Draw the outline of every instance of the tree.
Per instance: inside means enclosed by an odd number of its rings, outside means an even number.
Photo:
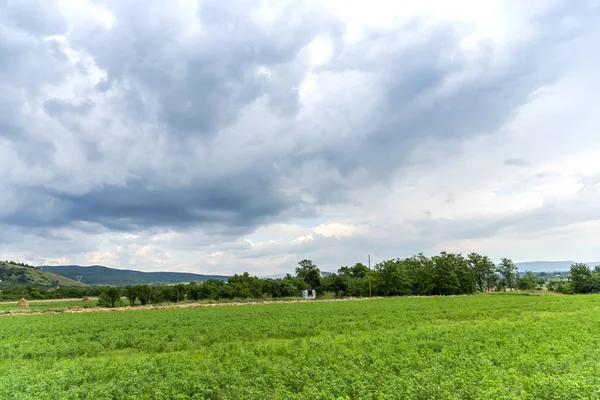
[[[495,266],[493,262],[489,257],[485,256],[475,253],[470,253],[467,257],[469,268],[472,274],[479,289],[479,291],[483,293],[485,288],[489,289],[488,283],[493,275],[495,275]]]
[[[227,284],[221,285],[218,292],[216,298],[233,299],[235,296],[234,289],[233,285]]]
[[[150,286],[148,285],[137,285],[136,288],[138,299],[139,299],[141,304],[144,305],[148,304],[151,300],[152,294],[152,290]]]
[[[336,296],[341,297],[347,294],[349,282],[350,278],[351,279],[349,275],[341,274],[335,274],[335,273],[323,279],[324,286],[325,290],[329,291],[333,291],[336,295]],[[345,266],[341,268],[346,268]]]
[[[221,288],[227,284],[224,281],[215,279],[209,279],[201,284],[199,290],[199,297],[201,300],[208,299],[218,299],[221,295]]]
[[[169,294],[164,292],[167,290],[167,287],[159,286],[151,286],[150,289],[150,302],[154,304],[162,303],[163,302],[168,301],[167,297],[168,295]]]
[[[512,290],[515,286],[518,270],[515,264],[510,259],[506,258],[502,258],[500,263],[497,267],[497,271],[502,277],[504,281],[505,291],[507,287]]]
[[[200,298],[200,286],[195,282],[190,282],[187,288],[187,298],[193,301],[198,301]]]
[[[352,278],[362,278],[368,275],[370,272],[369,268],[365,265],[361,263],[357,263],[351,267],[345,267],[347,266],[341,267],[338,271],[338,275],[348,276]]]
[[[471,294],[475,292],[477,284],[474,276],[469,266],[468,260],[460,254],[450,254],[450,258],[454,266],[454,270],[458,279],[459,285],[459,294]]]
[[[322,282],[325,289],[333,291],[339,296],[365,296],[370,294],[369,288],[372,277],[374,280],[374,273],[365,265],[361,263],[357,263],[352,266],[344,266],[338,269],[337,274],[333,274],[327,277],[323,278]]]
[[[135,286],[128,285],[123,288],[123,292],[124,296],[129,300],[130,306],[134,306],[136,300],[138,296],[138,291],[136,286]]]
[[[181,301],[185,300],[186,288],[186,286],[185,285],[180,283],[180,284],[175,285],[174,289],[175,291],[175,300],[177,303]]]
[[[430,295],[434,293],[433,273],[434,269],[434,264],[433,260],[422,253],[419,253],[418,255],[405,259],[404,262],[407,268],[407,278],[410,284],[411,294],[416,295]]]
[[[263,290],[272,295],[272,297],[290,297],[299,295],[299,291],[295,285],[294,281],[299,279],[291,277],[287,278],[281,279],[268,279],[265,286]],[[302,280],[302,284],[306,285]]]
[[[571,287],[574,293],[588,293],[592,291],[593,286],[592,277],[592,273],[589,267],[585,264],[579,263],[573,264],[570,269],[571,279]]]
[[[439,255],[432,257],[433,265],[433,276],[434,294],[443,295],[454,295],[460,293],[460,283],[456,271],[457,262],[460,260],[456,260],[456,255],[443,252]]]
[[[235,287],[234,289],[235,295],[234,297],[247,298],[253,297],[254,298],[258,298],[262,297],[263,293],[263,284],[260,278],[254,276],[250,276],[249,272],[245,272],[240,275],[236,274],[228,278],[228,283]]]
[[[299,262],[300,266],[296,268],[296,276],[301,279],[308,284],[312,288],[318,291],[322,290],[321,289],[321,274],[319,268],[309,260],[305,259]]]
[[[523,277],[517,278],[517,285],[518,289],[523,290],[532,290],[536,289],[537,285],[537,277],[530,271],[526,271],[525,275]]]
[[[119,304],[120,304],[121,300],[121,288],[112,286],[105,289],[100,295],[98,301],[98,305],[104,307],[114,307]]]
[[[499,285],[499,278],[496,272],[496,270],[494,270],[494,272],[486,278],[487,289],[490,290],[498,285]]]
[[[168,285],[160,287],[161,290],[162,288],[162,302],[177,302],[178,299],[177,294],[178,296],[177,290],[175,286]]]
[[[411,294],[410,285],[408,280],[406,266],[401,258],[394,260],[389,260],[379,263],[374,266],[375,272],[375,292],[387,296],[407,295]]]

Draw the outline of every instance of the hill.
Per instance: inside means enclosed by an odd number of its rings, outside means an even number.
[[[49,271],[44,271],[32,266],[22,265],[18,265],[6,262],[0,262],[0,285],[4,286],[23,285],[27,285],[47,287],[60,286],[66,287],[79,286],[85,286],[85,285],[76,281]]]
[[[216,275],[206,275],[190,273],[174,272],[146,272],[131,270],[124,270],[111,268],[103,266],[82,266],[70,265],[68,266],[45,266],[44,270],[52,272],[81,282],[88,285],[107,285],[120,286],[138,284],[166,284],[192,282],[203,282],[210,279],[228,280],[228,276]]]
[[[521,262],[516,264],[520,271],[546,272],[569,271],[571,266],[577,262],[573,261],[532,261],[530,262]],[[587,265],[591,268],[595,267],[596,265],[600,265],[600,262],[582,262]]]

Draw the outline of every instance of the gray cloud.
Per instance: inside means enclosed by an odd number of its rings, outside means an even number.
[[[359,167],[365,167],[378,177],[390,171],[418,145],[429,139],[445,140],[452,148],[452,139],[490,133],[508,121],[518,107],[528,101],[529,95],[539,87],[550,84],[565,71],[555,63],[561,43],[540,38],[532,42],[514,46],[507,64],[494,65],[494,58],[499,56],[491,50],[482,53],[480,58],[474,61],[464,56],[460,49],[460,37],[450,26],[441,26],[435,29],[421,27],[417,25],[389,35],[374,34],[350,49],[334,62],[335,70],[341,71],[358,69],[370,73],[380,96],[374,110],[368,134],[362,135],[351,143],[336,143],[335,147],[324,151],[321,158],[328,161],[332,167],[351,172]],[[548,18],[540,22],[542,32],[559,29],[560,20]],[[421,39],[418,43],[406,45],[403,38],[416,32]],[[357,164],[356,159],[367,160]]]
[[[20,197],[29,200],[20,207],[18,211],[0,218],[5,223],[24,226],[70,226],[76,221],[97,223],[110,229],[122,231],[174,226],[181,228],[190,228],[200,224],[210,231],[225,232],[235,235],[246,234],[255,226],[273,221],[280,217],[282,213],[292,210],[294,216],[310,215],[310,210],[299,210],[290,198],[278,193],[276,188],[269,187],[273,184],[262,177],[248,181],[245,176],[238,177],[232,176],[224,180],[209,182],[194,182],[186,186],[159,186],[150,188],[139,182],[130,183],[122,187],[110,186],[82,194],[69,194],[45,190],[21,190]],[[262,191],[268,191],[269,197],[262,196]]]
[[[25,2],[14,0],[4,0],[0,2],[0,8],[2,11],[1,17],[3,25],[12,27],[29,32],[34,35],[52,35],[64,32],[67,28],[67,23],[63,16],[57,9],[54,1],[36,0]]]
[[[409,223],[422,237],[430,235],[429,240],[433,243],[448,240],[487,238],[509,233],[516,234],[525,234],[537,236],[547,230],[582,222],[600,220],[600,212],[595,205],[600,199],[600,190],[591,188],[584,192],[580,192],[576,197],[565,200],[552,202],[531,210],[524,210],[501,216],[481,218],[470,218],[458,220],[447,218],[437,218],[417,219]]]
[[[149,7],[146,1],[128,2],[112,1],[106,2],[116,17],[116,25],[109,29],[98,28],[78,31],[73,34],[72,41],[75,47],[91,54],[99,67],[107,72],[107,82],[103,84],[103,89],[111,87],[121,91],[120,99],[129,113],[131,107],[137,108],[139,117],[148,118],[150,113],[145,97],[150,97],[157,107],[158,120],[175,139],[181,135],[216,134],[219,128],[234,121],[242,108],[262,96],[270,96],[272,111],[289,110],[293,113],[297,106],[297,89],[308,68],[296,59],[300,50],[322,32],[334,32],[338,29],[336,21],[317,9],[310,8],[301,2],[285,4],[281,17],[265,26],[252,17],[256,9],[256,2],[201,1],[195,23],[201,25],[202,33],[188,35],[190,22],[166,3],[154,2]],[[270,69],[271,80],[256,72],[261,67]],[[144,10],[145,18],[139,18],[140,10]]]
[[[168,2],[101,1],[116,18],[111,27],[91,23],[70,25],[52,1],[39,1],[37,7],[19,1],[0,1],[0,145],[18,161],[0,161],[6,191],[20,199],[18,206],[0,206],[0,225],[27,228],[79,227],[87,222],[114,231],[142,231],[154,228],[184,230],[200,227],[224,235],[243,235],[264,224],[317,215],[321,206],[352,203],[357,192],[388,181],[409,163],[430,163],[437,153],[415,158],[414,149],[432,140],[445,142],[444,152],[456,152],[462,140],[493,132],[507,123],[536,90],[559,79],[570,65],[560,57],[565,47],[595,27],[590,22],[599,11],[564,2],[532,21],[535,33],[529,38],[501,48],[491,43],[466,54],[461,47],[466,28],[444,23],[433,26],[417,20],[393,30],[371,31],[356,43],[344,42],[344,22],[320,8],[303,2],[284,3],[278,17],[264,22],[257,15],[255,2],[203,1],[195,14],[186,14]],[[317,37],[326,37],[332,45],[331,60],[313,68],[307,46]],[[469,227],[469,235],[501,230],[505,223],[494,221]],[[320,91],[314,96],[301,94],[300,89],[311,80]],[[421,229],[447,228],[459,236],[468,235],[438,221],[435,226],[421,225]],[[570,18],[579,23],[577,30],[563,25],[566,9]],[[525,159],[505,159],[507,165],[523,166]],[[47,38],[64,35],[64,42]],[[326,246],[339,243],[327,238]]]
[[[74,104],[61,99],[54,98],[48,100],[44,102],[42,107],[47,114],[54,116],[61,117],[67,115],[79,115],[83,116],[87,115],[94,106],[92,102],[87,101],[79,104]]]
[[[510,158],[504,160],[504,164],[508,166],[515,166],[520,167],[529,166],[530,164],[526,159],[522,158]]]

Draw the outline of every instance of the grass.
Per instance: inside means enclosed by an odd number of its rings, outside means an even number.
[[[42,270],[35,268],[29,268],[17,265],[1,263],[0,268],[9,271],[22,271],[25,275],[27,284],[38,286],[46,286],[46,287],[59,285],[60,286],[87,286],[83,284],[52,272]],[[10,278],[8,282],[12,281]]]
[[[599,398],[600,370],[600,296],[560,296],[483,295],[443,298],[406,298],[340,302],[267,304],[238,307],[216,307],[116,312],[0,317],[0,398],[5,399],[288,399],[475,399],[479,398],[520,399],[580,399]]]

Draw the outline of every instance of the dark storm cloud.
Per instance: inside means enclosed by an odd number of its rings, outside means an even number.
[[[50,178],[7,188],[23,199],[16,211],[0,213],[0,223],[22,226],[68,226],[84,220],[118,230],[170,227],[215,226],[239,235],[263,223],[314,214],[319,205],[348,201],[347,194],[359,188],[383,181],[405,164],[412,150],[429,140],[459,139],[490,132],[503,125],[534,90],[558,77],[561,65],[555,62],[563,39],[560,15],[550,14],[536,22],[541,32],[559,32],[511,47],[507,54],[496,54],[493,47],[478,50],[478,58],[468,58],[459,46],[463,36],[450,25],[426,26],[416,22],[401,29],[370,33],[356,44],[343,43],[343,23],[319,9],[301,2],[285,3],[279,16],[269,21],[258,21],[255,2],[202,1],[196,16],[185,15],[168,1],[102,1],[115,17],[112,27],[84,23],[69,30],[51,2],[41,2],[38,10],[21,2],[1,2],[0,25],[0,88],[0,136],[19,143],[15,149],[26,166],[33,157],[25,154],[47,142],[50,154],[63,150],[59,159],[48,159],[44,167]],[[351,111],[363,109],[363,102],[372,101],[366,120],[347,127],[349,136],[326,140],[333,132],[329,125],[345,115],[332,117],[322,109],[308,127],[297,122],[300,107],[298,90],[311,68],[303,48],[321,34],[330,38],[333,46],[331,63],[313,71],[317,74],[355,72],[368,79],[374,99],[346,99],[354,102]],[[92,59],[105,76],[90,90],[79,90],[75,100],[40,92],[48,86],[62,84],[83,71],[92,74],[82,62],[72,64],[60,42],[44,40],[46,36],[64,34],[72,49]],[[236,126],[244,111],[263,100],[267,105],[264,119],[253,120],[254,126]],[[261,135],[272,120],[283,121],[281,131],[253,144],[247,135]],[[24,105],[44,113],[43,117],[23,113]],[[253,150],[233,152],[240,143],[252,143]],[[361,179],[352,177],[357,170],[367,171]],[[309,135],[314,127],[323,135]],[[46,134],[46,125],[58,134]],[[227,129],[234,129],[234,134],[224,136]],[[150,164],[154,158],[164,165]],[[302,194],[313,196],[311,203]]]
[[[283,210],[293,210],[294,215],[312,215],[310,210],[300,210],[290,199],[271,187],[271,183],[261,178],[249,181],[245,176],[233,177],[224,180],[209,182],[198,182],[184,186],[166,186],[150,188],[141,182],[135,182],[123,187],[109,186],[83,194],[68,194],[45,190],[34,191],[23,189],[19,197],[30,200],[23,204],[18,213],[14,213],[0,218],[0,223],[23,226],[70,226],[76,221],[96,223],[111,229],[123,231],[147,229],[153,227],[177,227],[182,229],[202,225],[210,231],[235,235],[248,233],[249,228],[272,221],[281,216]],[[270,196],[261,195],[265,190]]]
[[[270,191],[271,196],[265,200],[255,193],[262,190],[257,181],[233,181],[227,182],[204,182],[183,187],[149,189],[134,184],[124,188],[112,187],[78,196],[60,196],[59,199],[64,202],[66,210],[64,217],[68,220],[79,220],[99,222],[113,229],[125,230],[151,226],[191,226],[199,224],[209,225],[214,224],[235,228],[253,226],[277,216],[280,210],[290,207],[286,199]]]

